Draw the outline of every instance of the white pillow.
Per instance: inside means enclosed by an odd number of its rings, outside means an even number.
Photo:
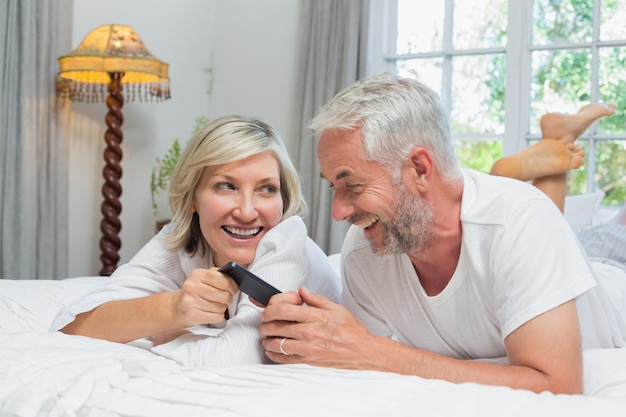
[[[594,213],[600,202],[604,197],[604,192],[600,191],[595,191],[597,192],[571,196],[567,196],[565,200],[564,211],[565,217],[575,232],[577,233],[584,228],[591,225]]]

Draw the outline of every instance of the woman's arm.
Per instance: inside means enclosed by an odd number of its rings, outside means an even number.
[[[184,282],[180,290],[164,292],[132,299],[108,301],[89,311],[78,314],[74,321],[61,328],[62,333],[74,334],[124,343],[137,339],[201,324],[219,323],[224,320],[224,312],[238,290],[236,283],[226,276],[218,272],[216,268],[194,270]]]

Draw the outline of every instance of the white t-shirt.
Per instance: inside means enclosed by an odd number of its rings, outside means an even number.
[[[393,337],[406,344],[453,357],[467,359],[506,357],[503,341],[510,333],[529,320],[567,301],[581,296],[584,300],[579,303],[584,347],[604,347],[623,346],[626,335],[623,313],[619,314],[607,301],[605,291],[599,289],[590,265],[573,231],[555,205],[538,189],[523,182],[467,170],[464,174],[464,187],[461,209],[462,237],[460,259],[451,280],[442,292],[434,296],[427,296],[407,255],[380,257],[375,255],[361,230],[354,226],[350,228],[342,250],[343,304],[375,334]]]
[[[197,268],[209,268],[213,266],[210,254],[204,257],[198,255],[191,257],[182,250],[173,252],[165,248],[162,238],[171,230],[166,225],[161,232],[153,238],[126,264],[119,267],[105,283],[64,308],[58,313],[51,326],[53,332],[72,322],[77,314],[91,310],[107,301],[137,298],[163,292],[178,290],[191,271]],[[259,244],[253,263],[248,266],[250,270],[281,291],[296,290],[303,285],[335,301],[339,301],[341,290],[340,278],[321,249],[307,235],[305,225],[300,217],[295,216],[281,222],[266,233]],[[189,366],[221,366],[268,362],[261,345],[258,329],[262,309],[251,303],[245,294],[238,293],[228,308],[230,319],[211,328],[223,328],[222,332],[206,331],[206,325],[192,328],[193,333],[183,335],[168,343],[150,349],[155,352]]]

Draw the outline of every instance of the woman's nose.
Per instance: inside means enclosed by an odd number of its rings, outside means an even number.
[[[234,211],[234,215],[238,218],[242,220],[247,221],[252,220],[256,218],[258,214],[255,205],[254,197],[250,195],[242,194],[240,198],[237,206]]]

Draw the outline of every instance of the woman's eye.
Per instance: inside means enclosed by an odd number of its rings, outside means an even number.
[[[272,185],[265,185],[259,188],[262,193],[270,194],[273,194],[277,192],[278,188],[276,186]]]
[[[225,183],[217,183],[215,186],[216,189],[221,190],[234,190],[235,188],[235,186],[231,183],[223,182]]]

